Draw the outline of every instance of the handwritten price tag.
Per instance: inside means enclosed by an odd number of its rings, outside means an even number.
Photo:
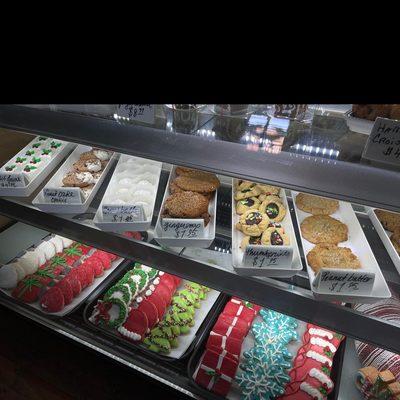
[[[119,104],[117,111],[117,117],[141,122],[150,124],[154,124],[155,107],[151,104]]]
[[[286,246],[270,246],[248,245],[245,250],[243,259],[243,263],[246,267],[261,268],[276,267],[288,268],[291,266],[293,255],[293,251],[292,247]]]
[[[3,188],[12,188],[25,187],[26,183],[24,175],[21,173],[15,173],[1,172],[0,175],[0,187]]]
[[[192,238],[200,238],[204,237],[204,221],[197,219],[182,219],[162,218],[162,236],[166,238],[179,238],[183,239]]]
[[[106,222],[122,223],[137,222],[142,222],[146,220],[143,208],[141,205],[134,205],[130,206],[120,205],[102,205],[103,220]]]
[[[49,203],[58,204],[81,204],[82,202],[81,192],[79,188],[43,188],[43,194],[45,202]]]
[[[390,165],[400,166],[400,121],[397,121],[379,117],[376,120],[363,153],[363,158],[386,164],[392,164]]]
[[[313,284],[317,289],[319,293],[330,294],[342,294],[346,295],[357,294],[368,294],[372,290],[375,278],[375,274],[370,272],[364,272],[356,271],[352,272],[334,269],[335,270],[322,270],[317,276]]]

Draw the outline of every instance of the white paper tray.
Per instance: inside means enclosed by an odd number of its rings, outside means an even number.
[[[345,113],[345,119],[348,127],[351,131],[368,135],[371,133],[374,123],[374,121],[372,121],[365,119],[357,118],[352,116],[352,112],[351,110]]]
[[[33,193],[52,171],[76,145],[76,144],[71,143],[59,140],[56,141],[64,144],[64,148],[52,158],[48,164],[24,187],[8,188],[0,188],[0,196],[28,197]],[[33,143],[38,141],[39,135],[29,143],[29,144],[19,151],[13,158],[20,156],[24,156],[27,150],[31,147]],[[4,165],[8,163],[11,159],[4,164]]]
[[[161,172],[162,168],[162,163],[137,157],[124,155],[122,154],[111,179],[108,186],[100,205],[97,211],[93,220],[94,224],[102,230],[105,231],[117,232],[134,231],[147,231],[151,226],[154,210],[155,200],[156,200]],[[155,191],[153,201],[151,207],[152,211],[148,219],[144,221],[128,222],[108,222],[103,220],[103,215],[102,208],[104,203],[104,199],[109,193],[115,181],[115,174],[119,172],[119,166],[123,163],[129,159],[143,160],[143,162],[150,163],[155,166],[159,168],[157,181],[155,185],[156,190]]]
[[[240,217],[236,212],[236,205],[237,201],[234,198],[234,194],[238,183],[238,179],[232,179],[232,247],[232,261],[234,270],[240,275],[251,276],[277,277],[286,278],[292,277],[303,268],[292,222],[286,196],[285,190],[281,188],[280,195],[282,202],[286,209],[286,213],[285,217],[280,223],[286,232],[290,237],[290,246],[293,250],[293,256],[291,265],[274,267],[256,268],[244,265],[243,262],[244,251],[240,247],[241,241],[245,236],[243,233],[236,229],[235,225],[239,221]],[[283,246],[269,246],[273,248],[277,247],[280,248]]]
[[[365,207],[366,210],[374,226],[376,231],[381,239],[387,251],[395,266],[400,274],[400,257],[393,245],[390,239],[391,232],[385,230],[381,223],[374,212],[375,208]]]
[[[162,236],[161,217],[164,207],[165,201],[169,196],[169,186],[171,181],[176,178],[175,166],[173,166],[168,180],[159,214],[154,232],[154,238],[161,246],[172,247],[196,247],[205,248],[209,247],[215,238],[216,220],[218,190],[216,190],[213,197],[209,203],[209,209],[208,211],[211,217],[209,223],[204,230],[204,238],[167,238]],[[177,222],[181,222],[185,219],[176,219]]]
[[[39,193],[31,203],[40,209],[40,210],[48,213],[67,214],[76,214],[85,213],[92,201],[96,193],[100,187],[109,170],[116,160],[118,156],[114,153],[113,155],[102,172],[100,177],[94,186],[89,196],[80,204],[58,204],[48,203],[44,201],[43,190],[46,188],[57,188],[62,186],[62,180],[66,173],[73,169],[73,164],[78,160],[80,155],[84,152],[91,151],[92,146],[78,145],[75,149],[54,175]]]
[[[92,292],[111,274],[115,271],[115,270],[124,260],[123,258],[119,258],[112,262],[111,267],[107,270],[105,270],[103,276],[94,279],[93,283],[89,286],[82,290],[80,294],[73,298],[72,302],[64,307],[60,312],[52,313],[48,313],[44,311],[40,306],[39,302],[31,303],[22,303],[27,306],[35,309],[47,316],[55,316],[60,317],[64,316],[68,314],[78,307],[81,303],[85,301]],[[11,296],[12,290],[6,290],[0,288],[0,291],[15,301],[20,302],[19,300]],[[54,235],[50,235],[45,237],[42,241],[45,241],[51,238]],[[93,251],[89,252],[89,256]],[[16,256],[21,256],[24,252],[23,253]],[[11,262],[15,259],[13,259],[8,262]],[[39,242],[35,247],[40,244]]]
[[[311,289],[315,297],[321,300],[332,301],[339,301],[353,303],[357,302],[362,303],[373,303],[378,300],[391,297],[391,294],[383,275],[375,258],[363,231],[352,207],[350,203],[339,201],[339,210],[330,216],[339,220],[347,225],[349,241],[339,243],[339,247],[348,247],[359,259],[362,267],[362,271],[375,273],[375,279],[373,287],[370,294],[353,294],[349,295],[343,294],[326,294],[318,293],[313,284],[316,276],[314,272],[307,262],[307,254],[315,245],[306,240],[300,234],[309,277]],[[299,192],[291,191],[292,197],[297,219],[299,230],[301,233],[300,225],[305,218],[311,215],[297,208],[295,200]],[[354,270],[345,270],[349,272]]]

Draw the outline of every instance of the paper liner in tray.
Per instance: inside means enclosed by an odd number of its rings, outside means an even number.
[[[225,398],[214,393],[199,385],[193,378],[199,367],[209,335],[218,318],[220,313],[215,313],[211,322],[209,320],[209,329],[203,331],[195,350],[190,357],[187,367],[187,372],[190,385],[196,388],[204,398],[210,399],[219,400]],[[344,339],[336,352],[330,376],[335,385],[333,390],[327,397],[328,400],[336,400],[338,396],[343,363],[346,339]],[[295,357],[302,343],[302,337],[306,329],[306,322],[298,320],[298,326],[297,330],[299,337],[299,341],[293,342],[288,345],[288,349]],[[244,362],[243,353],[253,347],[255,342],[254,337],[250,329],[248,334],[244,340],[242,345],[239,364]],[[240,400],[241,396],[240,389],[236,383],[233,383],[231,389],[226,398],[232,400]],[[220,307],[220,312],[222,312],[224,306],[229,300],[228,296]],[[254,323],[263,319],[258,315],[253,322]],[[240,365],[238,370],[240,370]]]
[[[357,256],[360,261],[362,269],[346,269],[324,268],[317,275],[309,265],[306,257],[308,253],[315,245],[304,239],[302,235],[301,238],[311,289],[315,297],[322,300],[331,301],[339,301],[352,303],[356,302],[365,303],[373,303],[379,299],[390,298],[391,294],[383,275],[370,247],[360,224],[350,203],[339,201],[339,210],[330,216],[339,220],[348,226],[348,240],[337,245],[340,247],[348,247]],[[296,197],[299,192],[292,191],[292,197],[298,225],[300,233],[301,233],[300,225],[305,218],[311,215],[297,208],[296,203]],[[353,278],[362,277],[373,278],[373,286],[367,287],[363,290],[361,286],[352,284]],[[319,282],[322,274],[328,274],[333,277],[338,276],[338,280],[334,280],[325,285],[321,286]],[[338,281],[338,285],[333,284]],[[356,293],[358,289],[361,293]],[[356,288],[361,287],[361,290]]]
[[[213,197],[209,202],[209,207],[208,211],[210,215],[210,220],[207,226],[204,228],[204,219],[199,219],[163,218],[161,217],[165,202],[170,194],[169,190],[170,182],[177,177],[175,170],[176,166],[173,166],[169,176],[162,203],[154,232],[154,238],[161,246],[172,247],[198,247],[205,248],[209,247],[215,238],[216,222],[217,202],[218,190],[216,190]],[[164,232],[165,222],[178,227],[175,230],[173,227],[167,236]]]
[[[162,163],[137,157],[124,155],[122,154],[114,171],[100,205],[93,221],[96,226],[105,231],[121,232],[130,231],[147,231],[151,226],[162,167]],[[153,187],[148,191],[152,194],[149,199],[148,210],[147,215],[140,203],[126,203],[121,206],[111,201],[107,201],[108,197],[112,196],[113,190],[117,189],[117,182],[118,176],[125,177],[131,179],[138,179],[142,175],[151,172],[151,179],[155,179],[152,183]],[[104,218],[104,213],[105,207],[110,213],[112,209],[112,214],[118,222],[108,221]],[[135,169],[131,174],[124,173],[124,167],[131,162]],[[150,178],[143,177],[146,180]],[[121,187],[119,189],[126,189]]]
[[[85,213],[95,196],[107,174],[116,161],[118,155],[114,153],[107,164],[91,191],[86,199],[81,192],[80,188],[74,187],[70,188],[62,187],[62,180],[66,173],[73,170],[73,165],[79,158],[81,154],[91,150],[92,146],[78,145],[71,154],[33,200],[32,203],[34,205],[44,212],[62,214],[74,214]],[[53,203],[45,200],[44,192],[50,189],[59,189],[72,195],[74,195],[74,202],[60,203]]]
[[[157,353],[150,350],[143,344],[132,342],[122,337],[117,330],[99,326],[92,323],[89,319],[98,300],[103,298],[105,292],[119,280],[129,270],[133,268],[133,264],[132,262],[125,264],[123,269],[120,269],[119,274],[117,275],[103,287],[102,294],[89,298],[84,311],[84,321],[91,329],[99,332],[114,340],[118,340],[118,345],[130,349],[140,350],[155,358],[170,362],[186,358],[197,345],[198,341],[202,336],[204,331],[211,329],[210,322],[214,320],[215,314],[219,314],[221,307],[225,305],[226,295],[213,289],[208,292],[205,300],[201,300],[201,307],[195,311],[195,325],[191,328],[188,334],[179,336],[179,344],[178,348],[174,349],[167,355]],[[181,285],[176,289],[179,290],[188,280],[182,280]]]
[[[31,309],[33,308],[44,315],[48,317],[62,317],[69,314],[73,311],[79,306],[101,285],[106,282],[108,277],[109,277],[126,263],[129,262],[121,258],[119,258],[114,261],[109,269],[104,271],[104,273],[101,277],[95,278],[92,284],[81,291],[79,295],[73,298],[72,302],[64,307],[61,311],[53,313],[48,313],[44,311],[40,306],[38,301],[31,303],[25,303],[11,296],[12,290],[8,290],[0,288],[0,291],[4,297],[5,296],[22,305]],[[37,247],[41,242],[49,240],[53,235],[50,234],[45,236],[42,241],[31,247],[25,250],[28,250],[34,247]],[[21,256],[26,252],[24,251],[19,254],[8,262],[12,262],[16,258]],[[93,249],[88,253],[89,255],[95,251],[95,249]]]
[[[11,160],[19,157],[23,157],[28,159],[31,157],[26,155],[27,150],[31,149],[35,151],[32,147],[35,142],[40,143],[38,136],[22,149],[0,169],[0,196],[29,197],[39,186],[53,170],[76,145],[75,144],[59,140],[53,140],[63,145],[62,150],[52,150],[57,152],[56,153],[47,164],[45,163],[42,169],[30,179],[26,178],[26,173],[20,172],[7,172],[3,167],[11,163]],[[52,139],[47,137],[47,140],[42,142],[49,145]],[[40,158],[40,148],[38,148],[36,157]],[[19,183],[17,184],[11,182],[17,179]],[[15,188],[11,186],[16,185]]]
[[[375,229],[383,243],[390,257],[398,272],[400,273],[400,256],[390,239],[392,232],[385,230],[385,229],[377,217],[374,211],[376,210],[375,208],[365,207],[369,217],[375,228]]]
[[[263,258],[270,261],[270,266],[260,266],[256,259],[255,262],[256,266],[252,266],[251,261],[255,259],[249,258],[245,259],[245,252],[240,248],[241,242],[245,236],[242,232],[236,229],[235,225],[239,221],[240,217],[236,212],[236,205],[237,201],[233,198],[238,183],[238,179],[232,179],[232,261],[234,270],[240,275],[253,276],[275,277],[288,278],[293,276],[303,268],[297,243],[285,191],[282,188],[279,195],[286,210],[286,214],[284,218],[280,223],[284,229],[286,234],[290,237],[290,246],[265,246],[261,245],[247,246],[246,249],[253,248],[254,251],[259,250],[267,253],[272,254],[276,251],[281,252],[288,252],[289,256],[284,258],[276,257],[276,264],[271,264],[275,261],[273,256]],[[262,256],[257,258],[262,259]]]

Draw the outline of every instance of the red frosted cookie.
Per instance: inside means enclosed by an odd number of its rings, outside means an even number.
[[[77,275],[77,273],[73,270],[64,278],[67,280],[68,280],[71,286],[73,292],[73,296],[75,297],[79,295],[82,289],[82,287]]]
[[[106,270],[110,268],[111,266],[111,257],[107,252],[100,250],[96,250],[88,259],[96,257],[102,261],[104,269]]]
[[[104,273],[104,268],[103,263],[99,258],[95,257],[90,257],[84,261],[85,264],[89,264],[92,268],[94,273],[94,277],[96,278],[102,276]]]
[[[208,339],[206,344],[206,348],[218,352],[225,350],[229,353],[239,359],[241,353],[242,341],[233,337],[232,335],[228,336],[223,336],[214,332],[211,332]]]
[[[38,300],[39,296],[44,285],[39,277],[34,275],[28,275],[23,279],[21,280],[12,292],[12,296],[26,303],[32,303]]]
[[[161,282],[156,286],[156,287],[154,292],[158,294],[162,297],[166,304],[167,307],[171,302],[173,292],[170,290],[168,286]]]
[[[341,343],[344,338],[344,336],[335,332],[329,330],[325,328],[322,328],[316,325],[312,324],[307,324],[307,329],[303,337],[303,343],[309,342],[313,337],[314,339],[319,338],[331,342],[334,348],[338,349]],[[334,353],[337,351],[333,351]]]
[[[137,308],[137,309],[141,311],[147,316],[149,329],[152,329],[158,322],[159,321],[158,316],[158,312],[156,307],[152,302],[147,299],[143,299],[139,304]]]
[[[248,331],[248,327],[246,322],[236,318],[236,320],[232,317],[221,314],[218,319],[213,328],[212,332],[224,336],[232,337],[241,341],[242,342]],[[234,325],[231,324],[234,323]]]
[[[173,275],[172,275],[165,273],[164,275],[160,277],[160,282],[168,287],[172,295],[175,293],[176,289],[176,283],[174,278]]]
[[[234,298],[232,298],[226,305],[222,313],[222,314],[227,315],[234,317],[237,317],[246,322],[250,326],[257,313],[252,303],[244,301]]]
[[[144,339],[145,335],[149,328],[148,321],[147,317],[145,313],[137,309],[132,309],[129,314],[124,324],[117,329],[122,336],[131,341],[141,341]]]
[[[81,285],[81,288],[82,290],[88,286],[90,278],[86,269],[87,268],[81,267],[84,265],[80,265],[80,266],[74,268],[72,272],[74,272],[76,275]]]
[[[158,315],[158,319],[161,320],[165,313],[167,306],[161,295],[155,292],[154,292],[149,296],[148,295],[147,300],[154,304],[154,305],[157,309]]]
[[[53,312],[57,312],[61,311],[64,307],[64,298],[61,290],[57,287],[52,287],[44,294],[40,300],[40,304],[44,311],[52,313]]]
[[[71,303],[73,298],[73,292],[72,287],[69,281],[65,278],[64,278],[55,285],[55,287],[58,287],[61,291],[63,295],[65,305],[67,305]]]
[[[87,282],[87,286],[91,285],[93,283],[95,274],[94,268],[92,264],[88,263],[87,264],[85,260],[79,267],[80,268],[82,268],[86,270]]]

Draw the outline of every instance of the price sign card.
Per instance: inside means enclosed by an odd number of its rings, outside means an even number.
[[[120,223],[141,222],[145,221],[146,219],[142,205],[103,205],[102,207],[103,221],[106,222]]]
[[[26,185],[26,179],[23,173],[15,173],[1,172],[0,175],[0,187],[3,188],[14,188],[25,187]]]
[[[367,143],[363,153],[363,158],[382,163],[394,165],[398,167],[400,166],[400,121],[397,121],[384,118],[378,117],[375,122]]]
[[[244,266],[248,267],[257,268],[284,268],[290,268],[292,263],[293,255],[293,248],[289,246],[270,246],[248,245],[245,250],[243,258],[243,262]]]
[[[118,104],[117,115],[118,117],[150,124],[154,124],[155,107],[151,104]]]
[[[204,219],[181,219],[163,218],[161,222],[162,230],[162,236],[166,238],[186,239],[191,238],[204,238]]]
[[[82,204],[82,198],[80,189],[76,187],[72,188],[43,188],[43,195],[45,203],[62,204]]]
[[[375,274],[371,272],[352,271],[339,269],[322,269],[317,276],[313,284],[319,293],[328,294],[341,294],[345,295],[364,294],[369,294],[372,290],[375,278]]]

